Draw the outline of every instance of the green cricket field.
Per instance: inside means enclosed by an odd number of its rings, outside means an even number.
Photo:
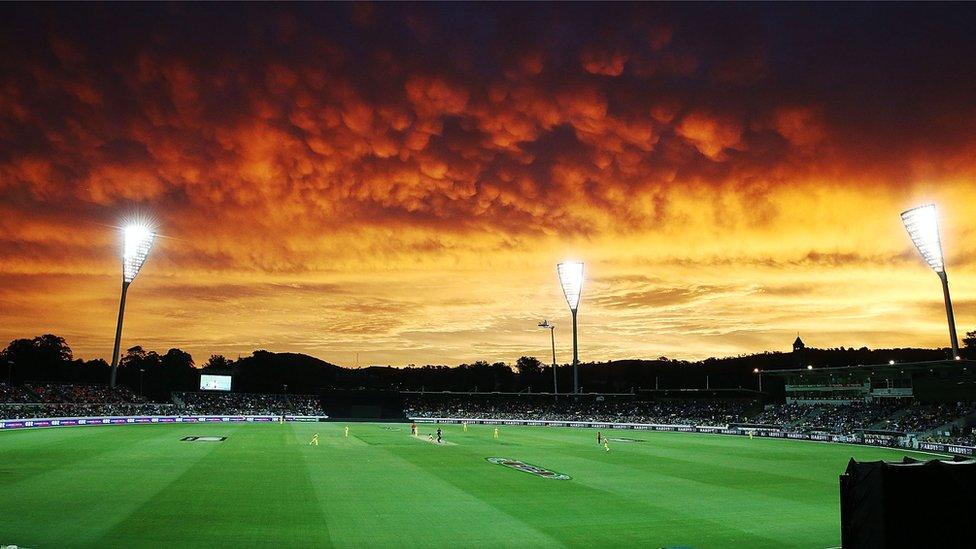
[[[185,424],[54,428],[0,433],[0,544],[32,548],[75,547],[588,547],[777,548],[794,547],[823,549],[840,545],[838,478],[849,460],[900,460],[906,451],[790,440],[616,430],[609,432],[609,451],[597,445],[595,429],[500,426],[497,440],[491,426],[444,425],[444,445],[426,439],[438,426],[419,424],[421,436],[411,437],[409,424],[335,423]],[[314,433],[319,433],[319,446],[309,445]],[[907,453],[923,460],[933,456]]]

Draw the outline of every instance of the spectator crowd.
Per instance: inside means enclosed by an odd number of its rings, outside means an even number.
[[[4,383],[0,383],[0,403],[18,403],[37,402],[38,400],[37,396],[32,394],[20,387],[8,385]]]
[[[313,395],[259,394],[220,392],[183,392],[174,394],[174,400],[178,405],[182,413],[193,415],[324,415],[319,399]]]
[[[125,387],[110,388],[106,385],[34,383],[16,386],[0,383],[0,419],[22,419],[44,417],[87,417],[110,416],[165,415],[324,415],[319,399],[313,395],[286,395],[201,392],[174,393],[172,402],[160,403],[148,402]]]
[[[868,431],[876,432],[877,436],[916,435],[924,434],[923,439],[976,446],[971,425],[966,425],[964,419],[976,412],[976,403],[926,404],[892,400],[871,403],[859,402],[851,404],[772,404],[759,411],[748,401],[689,399],[660,400],[612,399],[600,400],[564,397],[557,401],[520,397],[503,398],[496,396],[450,395],[436,394],[426,395],[415,394],[404,399],[407,416],[419,418],[446,417],[465,419],[520,419],[689,425],[738,425],[789,429],[796,432],[841,434],[846,435]]]
[[[615,398],[604,399],[563,397],[558,400],[549,399],[505,398],[479,399],[464,395],[436,395],[436,397],[413,396],[405,398],[405,412],[410,417],[448,417],[459,418],[532,419],[558,421],[676,424],[691,425],[721,425],[743,421],[753,404],[747,402],[712,400],[690,400],[650,401]]]
[[[105,385],[89,384],[79,384],[29,383],[24,386],[36,395],[43,403],[68,403],[101,404],[142,403],[146,400],[137,396],[126,387],[122,386],[111,388]]]
[[[800,431],[845,434],[860,430],[875,428],[882,420],[901,409],[905,405],[894,402],[867,403],[863,402],[857,402],[846,404],[826,405],[802,404],[794,403],[769,406],[761,413],[752,419],[749,423],[765,426],[787,427]]]
[[[628,396],[541,397],[533,395],[412,394],[404,395],[404,411],[408,417],[421,418],[443,417],[475,419],[530,419],[554,421],[604,422],[685,425],[739,425],[783,428],[799,432],[843,434],[872,433],[878,436],[913,435],[922,440],[976,446],[973,429],[976,418],[976,402],[929,404],[899,400],[846,404],[772,404],[760,409],[756,401],[724,399],[674,399],[644,400]],[[147,402],[127,388],[102,385],[31,383],[19,386],[0,383],[0,419],[19,419],[39,417],[129,416],[134,415],[324,415],[319,398],[313,395],[257,394],[207,391],[174,393],[172,402],[160,403]]]

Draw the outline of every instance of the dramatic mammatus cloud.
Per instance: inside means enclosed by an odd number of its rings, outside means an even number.
[[[897,214],[916,204],[937,201],[960,329],[976,323],[976,254],[971,203],[976,195],[976,81],[973,7],[963,6],[662,6],[508,5],[354,5],[234,5],[215,11],[194,5],[3,7],[0,66],[0,339],[62,333],[81,356],[109,355],[117,305],[119,225],[126,217],[152,218],[163,233],[129,297],[125,343],[235,356],[257,348],[306,352],[341,363],[444,363],[545,354],[546,339],[534,326],[542,317],[554,321],[565,352],[567,314],[555,277],[555,264],[568,256],[585,260],[589,277],[580,310],[582,356],[589,360],[667,355],[688,358],[785,348],[798,330],[814,346],[945,345],[938,281],[914,254]]]

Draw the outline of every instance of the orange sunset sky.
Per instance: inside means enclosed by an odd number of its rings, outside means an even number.
[[[127,217],[151,218],[162,235],[128,296],[122,347],[183,348],[201,364],[213,352],[233,358],[257,349],[302,352],[342,364],[449,364],[478,360],[512,362],[524,353],[548,359],[549,335],[535,326],[544,318],[556,323],[558,360],[570,361],[569,313],[556,280],[555,263],[565,259],[585,260],[587,273],[580,313],[580,356],[583,361],[666,356],[689,359],[787,349],[798,332],[810,346],[948,346],[939,280],[916,254],[898,216],[902,209],[937,202],[959,333],[976,329],[976,50],[972,5],[670,5],[444,4],[160,5],[19,5],[0,9],[0,342],[49,332],[64,336],[80,358],[111,357],[119,295],[121,239],[117,228]]]

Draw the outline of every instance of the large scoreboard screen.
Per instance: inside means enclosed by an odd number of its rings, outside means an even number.
[[[205,374],[200,376],[200,390],[221,391],[231,391],[232,376],[218,375],[207,375]]]

